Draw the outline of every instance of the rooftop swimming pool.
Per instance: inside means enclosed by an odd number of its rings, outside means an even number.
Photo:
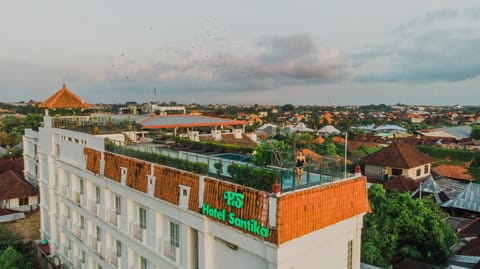
[[[221,153],[223,154],[212,155],[215,157],[229,160],[241,162],[250,163],[252,162],[252,157],[247,155],[238,154],[232,153]]]

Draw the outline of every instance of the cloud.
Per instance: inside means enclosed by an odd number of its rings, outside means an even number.
[[[326,82],[333,82],[344,78],[348,72],[348,62],[346,57],[337,49],[325,48],[318,48],[309,35],[305,34],[283,37],[271,37],[264,40],[258,44],[267,49],[257,58],[257,62],[249,67],[251,73],[258,78],[281,77],[296,80],[313,80],[317,83]]]
[[[166,92],[198,92],[255,91],[275,88],[281,86],[326,83],[333,83],[343,79],[349,74],[349,65],[348,60],[342,52],[336,49],[318,47],[308,34],[300,34],[288,36],[275,36],[262,38],[255,45],[254,52],[244,56],[240,51],[228,50],[209,51],[203,50],[197,53],[177,48],[166,47],[162,52],[161,60],[146,64],[138,62],[125,64],[126,68],[119,65],[116,73],[111,74],[112,80],[124,83],[127,76],[130,84],[134,82],[144,85],[161,85]]]
[[[377,46],[373,46],[351,54],[353,66],[360,67],[354,78],[355,81],[415,82],[420,83],[428,83],[438,81],[461,81],[470,79],[480,76],[480,51],[478,47],[480,39],[480,9],[460,11],[448,9],[428,13],[423,16],[413,19],[392,32],[390,43]]]

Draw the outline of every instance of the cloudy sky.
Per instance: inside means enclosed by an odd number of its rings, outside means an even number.
[[[478,1],[451,0],[357,1],[285,1],[281,0],[243,1],[126,1],[121,0],[87,1],[32,1],[9,1],[3,4],[0,13],[0,101],[43,100],[61,88],[63,83],[88,102],[118,103],[133,100],[139,102],[155,100],[188,103],[210,103],[307,104],[332,105],[386,103],[479,105],[480,91],[480,5]]]

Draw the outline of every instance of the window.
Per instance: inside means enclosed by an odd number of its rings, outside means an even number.
[[[71,215],[71,211],[69,207],[67,205],[66,210],[67,218],[70,219]]]
[[[402,175],[402,169],[394,168],[392,168],[392,175],[397,176]]]
[[[71,239],[68,239],[68,249],[71,250],[72,248],[72,243]]]
[[[141,269],[148,269],[148,262],[146,258],[142,256],[141,257],[140,261]]]
[[[428,174],[429,172],[429,165],[428,164],[424,166],[424,174]]]
[[[417,169],[416,172],[416,176],[418,176],[416,177],[421,176],[421,169]]]
[[[82,179],[80,179],[80,194],[83,195],[84,193],[84,180]]]
[[[85,251],[82,250],[81,255],[81,262],[84,263],[85,263]]]
[[[100,227],[98,226],[96,226],[96,231],[97,241],[100,241],[98,242],[102,241],[102,231]]]
[[[80,227],[82,231],[84,228],[84,217],[82,216],[80,216]]]
[[[352,269],[353,267],[353,241],[351,240],[349,241],[348,241],[347,258],[347,269]]]
[[[170,222],[170,241],[171,245],[176,246],[174,247],[179,247],[179,224],[172,222]]]
[[[96,192],[95,191],[96,195],[96,203],[99,204],[100,202],[100,188],[98,187],[95,188]]]
[[[121,198],[119,196],[115,196],[115,207],[116,213],[117,215],[121,215]]]
[[[121,241],[117,240],[116,241],[116,253],[117,257],[121,257],[122,250],[122,246]]]
[[[139,210],[139,220],[140,228],[145,229],[147,229],[147,212],[145,208],[140,207]]]
[[[28,196],[27,198],[20,198],[19,201],[19,205],[22,206],[27,205],[29,204],[28,200]]]

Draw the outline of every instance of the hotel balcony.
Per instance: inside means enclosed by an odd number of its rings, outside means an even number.
[[[113,225],[113,226],[118,227],[119,219],[120,215],[117,214],[116,210],[109,210],[107,214],[108,214],[108,222]]]
[[[108,262],[114,266],[118,268],[119,264],[121,264],[121,257],[118,256],[116,252],[117,251],[110,250],[108,256]]]
[[[140,224],[141,223],[132,223],[131,226],[131,235],[138,240],[142,242],[146,239],[146,229],[143,229]]]
[[[81,241],[83,241],[84,235],[84,230],[80,227],[82,226],[78,224],[76,225],[75,226],[74,233],[75,237]]]
[[[81,261],[83,260],[78,258],[76,261],[75,268],[76,269],[85,269],[87,268],[84,262],[85,261]]]
[[[159,245],[160,243],[162,246],[162,255],[172,260],[173,262],[178,263],[179,263],[180,259],[180,251],[179,247],[174,246],[170,241],[170,239],[166,238],[168,239],[160,239]]]

